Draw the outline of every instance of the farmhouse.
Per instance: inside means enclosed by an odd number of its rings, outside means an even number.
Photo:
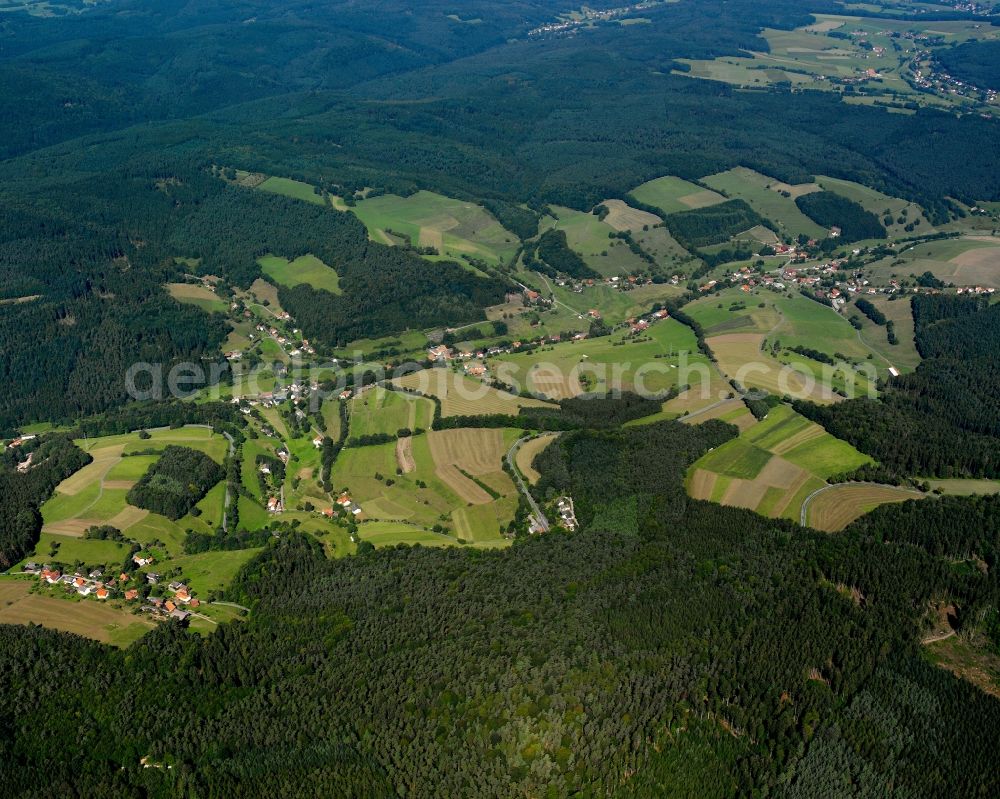
[[[135,554],[132,559],[137,566],[141,568],[151,564],[154,562],[154,558],[150,555]]]
[[[432,362],[444,362],[453,358],[453,354],[451,348],[444,344],[428,349],[428,360]]]
[[[267,510],[271,513],[279,513],[283,512],[283,506],[279,497],[269,497],[267,504]]]

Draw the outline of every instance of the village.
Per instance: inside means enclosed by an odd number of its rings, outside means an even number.
[[[155,620],[175,619],[186,622],[192,615],[196,615],[201,602],[185,583],[174,581],[167,584],[165,593],[160,586],[161,575],[151,571],[121,572],[116,576],[107,577],[101,569],[95,569],[86,574],[63,572],[49,564],[40,565],[31,560],[22,567],[21,574],[37,576],[41,586],[53,589],[62,586],[66,595],[102,602],[120,600],[132,605],[134,612],[148,615]],[[144,568],[154,563],[154,558],[148,554],[138,553],[131,558],[135,568]]]

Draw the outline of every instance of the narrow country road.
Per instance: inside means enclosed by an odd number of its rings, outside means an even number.
[[[518,450],[523,443],[531,438],[530,436],[525,436],[515,441],[506,456],[506,461],[518,484],[519,489],[528,502],[543,532],[548,532],[550,528],[549,522],[527,488],[515,462],[515,458]]]
[[[222,527],[224,532],[228,532],[227,521],[227,513],[231,500],[229,482],[227,478],[222,521]],[[235,450],[235,442],[231,435],[227,432],[223,432],[223,434],[229,443],[229,457],[232,458]]]

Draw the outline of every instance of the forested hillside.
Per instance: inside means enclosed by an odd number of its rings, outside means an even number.
[[[0,798],[197,799],[336,797],[923,799],[1000,796],[1000,707],[992,664],[1000,651],[999,499],[926,497],[873,511],[833,536],[793,524],[843,463],[878,461],[845,478],[1000,477],[1000,305],[941,293],[912,296],[913,348],[902,293],[988,278],[1000,185],[1000,134],[989,109],[879,106],[897,96],[858,49],[859,70],[823,87],[768,56],[776,35],[826,64],[832,16],[897,29],[888,56],[928,46],[919,19],[989,25],[987,15],[820,0],[685,0],[627,5],[618,0],[198,0],[51,0],[25,8],[0,0],[0,474],[0,572],[48,558],[71,583],[0,574],[0,683]],[[780,405],[783,388],[740,403],[742,365],[837,365],[852,378],[870,361],[881,375],[895,353],[905,374],[880,382],[878,398],[793,406],[842,442]],[[164,375],[183,362],[220,375],[217,391],[170,399],[153,379],[149,401],[131,402],[126,379],[133,364]],[[740,459],[704,496],[750,492],[779,519],[688,497],[696,460],[741,445]],[[940,59],[969,80],[983,79],[993,50],[958,45]],[[372,372],[413,358],[435,391],[376,383]],[[979,683],[938,666],[937,637],[971,651]],[[694,73],[693,61],[752,62],[745,86]],[[697,397],[682,368],[694,348],[712,397]],[[648,366],[656,394],[621,393],[604,368],[637,392]],[[546,378],[545,361],[584,380]],[[839,317],[833,298],[865,295]],[[805,243],[836,225],[840,242]],[[664,208],[631,199],[645,186]],[[841,244],[890,237],[872,249]]]
[[[0,570],[5,570],[22,558],[36,542],[42,523],[39,507],[51,494],[57,484],[90,461],[91,457],[79,449],[69,439],[59,436],[42,443],[32,442],[17,451],[8,450],[0,461],[0,552]],[[18,473],[14,466],[30,455],[32,466],[26,473]]]
[[[914,643],[927,599],[945,594],[966,606],[995,601],[995,578],[977,573],[961,575],[917,545],[890,543],[857,531],[830,538],[743,511],[686,500],[679,480],[687,463],[736,430],[713,421],[699,428],[668,423],[629,432],[577,433],[546,455],[545,476],[578,492],[587,519],[585,532],[537,538],[503,553],[404,548],[330,562],[310,539],[292,534],[280,540],[237,579],[230,596],[253,609],[249,619],[201,639],[166,624],[124,653],[36,628],[0,627],[0,682],[5,704],[0,781],[9,796],[31,796],[42,782],[54,793],[163,796],[512,795],[729,796],[753,790],[781,796],[830,796],[848,781],[870,795],[955,796],[997,791],[992,742],[1000,725],[1000,704],[921,659]],[[905,745],[887,746],[899,729],[908,729]],[[73,736],[65,735],[67,715],[75,719]],[[142,768],[141,758],[172,769]]]
[[[879,400],[857,399],[829,406],[795,403],[798,410],[873,457],[893,476],[1000,477],[1000,382],[995,369],[1000,350],[1000,307],[988,305],[984,300],[948,295],[917,295],[911,298],[917,347],[924,359],[914,373],[891,378],[884,396]]]
[[[0,425],[100,411],[125,399],[120,376],[130,362],[209,358],[218,353],[225,329],[196,310],[170,302],[160,287],[184,269],[175,257],[202,258],[201,270],[241,286],[258,274],[255,258],[268,252],[288,258],[309,251],[337,270],[345,292],[329,296],[304,285],[282,289],[282,299],[319,343],[331,346],[412,326],[454,325],[473,320],[505,290],[500,281],[477,279],[444,264],[428,271],[418,258],[367,241],[357,220],[308,205],[224,185],[210,173],[219,165],[300,178],[340,195],[370,187],[405,194],[421,188],[484,201],[522,236],[532,236],[537,209],[551,201],[585,210],[664,173],[693,178],[741,165],[792,183],[831,173],[922,203],[938,223],[954,211],[949,197],[973,201],[1000,197],[1000,140],[992,120],[923,110],[908,116],[844,102],[826,93],[736,92],[727,86],[669,74],[675,58],[706,58],[768,48],[761,27],[790,29],[836,7],[830,0],[667,4],[642,10],[644,25],[598,21],[567,36],[528,36],[564,6],[529,2],[501,5],[479,0],[456,15],[448,5],[425,0],[408,16],[396,0],[362,8],[341,4],[322,9],[295,2],[210,5],[195,19],[169,3],[115,0],[84,13],[49,19],[7,12],[0,23],[4,147],[8,159],[0,163],[0,300],[39,298],[0,306],[0,342],[10,355],[0,369],[9,390],[0,401]],[[722,236],[715,229],[687,231],[701,242]],[[758,221],[745,213],[732,226]]]

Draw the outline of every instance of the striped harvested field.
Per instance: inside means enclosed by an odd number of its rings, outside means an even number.
[[[529,483],[534,484],[542,477],[533,467],[533,460],[557,438],[557,434],[551,433],[538,436],[522,444],[515,455],[515,462],[520,472]]]
[[[925,495],[916,491],[889,486],[862,484],[858,483],[834,486],[817,494],[807,505],[807,524],[816,529],[831,532],[842,530],[859,517],[882,504],[903,502],[912,499],[922,499]]]

